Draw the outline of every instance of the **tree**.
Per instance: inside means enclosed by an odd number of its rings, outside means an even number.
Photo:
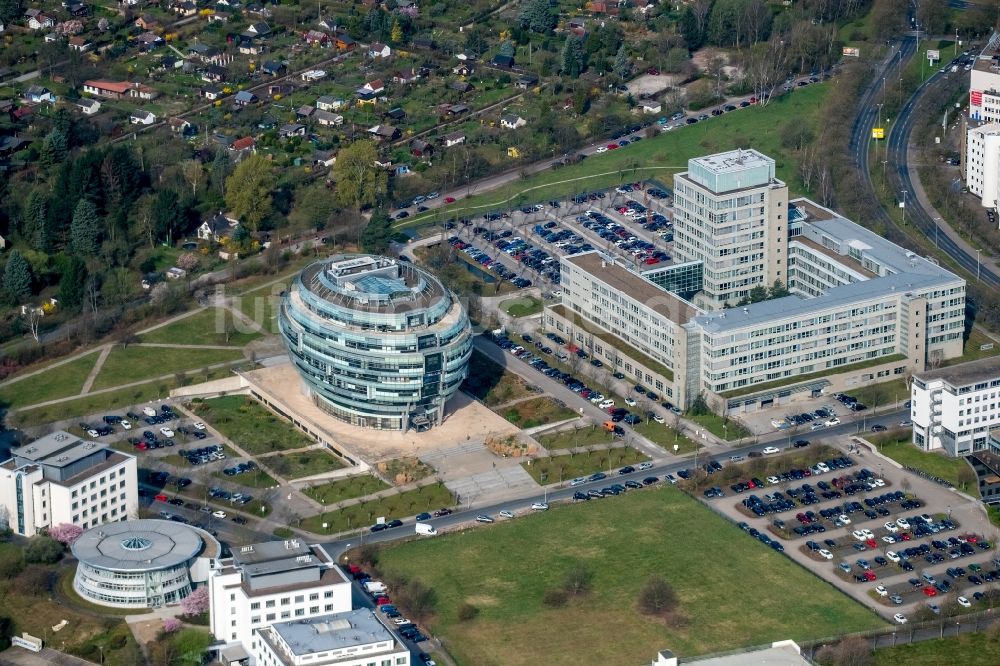
[[[32,294],[32,288],[33,278],[31,266],[18,249],[11,251],[4,270],[4,278],[3,285],[5,290],[13,300],[20,302],[28,299]]]
[[[341,205],[362,208],[376,205],[387,191],[388,183],[388,174],[385,169],[375,164],[378,158],[378,153],[373,141],[361,140],[342,148],[333,167],[333,174],[336,185],[335,197]]]
[[[687,44],[688,49],[695,50],[699,49],[703,44],[704,37],[693,8],[689,6],[684,9],[679,20],[678,29]]]
[[[390,38],[393,43],[398,44],[403,41],[404,35],[402,27],[398,18],[393,20],[390,34]]]
[[[184,212],[181,204],[179,195],[173,189],[163,188],[158,191],[154,197],[151,210],[152,216],[150,223],[155,237],[164,238],[169,245],[173,245],[173,236],[183,225]]]
[[[414,579],[408,582],[400,591],[398,595],[400,598],[401,606],[407,609],[411,616],[420,621],[424,620],[430,615],[433,610],[435,602],[435,594],[433,589],[427,586],[419,580]]]
[[[175,618],[172,617],[164,619],[163,624],[163,633],[173,633],[181,629],[183,625],[183,623]]]
[[[379,211],[372,215],[371,219],[361,234],[360,243],[362,248],[367,252],[378,254],[383,254],[389,249],[389,245],[393,234],[392,225],[392,221],[386,213]]]
[[[41,191],[36,189],[29,194],[18,227],[18,231],[25,240],[32,244],[34,248],[40,251],[47,251],[51,245],[48,230],[47,208],[48,204],[45,194]]]
[[[776,279],[774,283],[768,292],[768,299],[781,298],[789,295],[791,293],[780,279]]]
[[[73,252],[86,256],[93,256],[97,254],[99,243],[100,220],[96,206],[89,199],[81,199],[74,210],[70,227],[70,246]]]
[[[271,193],[275,186],[275,178],[271,162],[259,154],[253,154],[241,162],[226,180],[225,193],[225,200],[232,213],[244,224],[248,225],[251,231],[256,232],[262,222],[270,216],[272,208],[272,198]]]
[[[28,544],[24,551],[24,558],[27,563],[40,564],[53,564],[57,562],[62,558],[64,548],[62,544],[54,539],[47,536],[35,536],[30,539]]]
[[[181,171],[184,178],[191,187],[192,191],[192,197],[197,197],[198,190],[205,183],[206,177],[205,171],[202,163],[196,159],[189,159],[181,163]]]
[[[941,34],[944,30],[948,21],[948,14],[949,10],[947,4],[944,0],[920,0],[917,5],[916,14],[916,18],[918,26],[929,35]]]
[[[194,616],[203,614],[209,610],[209,595],[207,586],[202,586],[193,591],[180,602],[182,616]]]
[[[969,486],[978,482],[978,476],[971,466],[967,464],[963,464],[958,470],[957,475],[957,481],[959,485],[963,490],[967,490]]]
[[[56,165],[61,164],[66,158],[69,148],[67,135],[63,132],[57,129],[53,129],[45,138],[41,151],[41,162],[46,168]]]
[[[582,562],[577,561],[573,563],[567,573],[564,583],[564,588],[567,593],[574,596],[580,596],[585,594],[590,591],[592,577],[591,573]]]
[[[68,257],[63,267],[59,285],[59,300],[62,307],[71,310],[78,308],[83,302],[83,286],[87,276],[87,270],[85,262],[78,256],[73,255]]]
[[[521,13],[519,15],[519,22],[522,28],[529,29],[534,32],[545,34],[550,34],[557,25],[557,16],[550,10],[549,0],[525,0]]]
[[[578,76],[584,71],[586,62],[586,52],[583,45],[582,39],[574,34],[568,37],[564,45],[562,52],[562,72],[568,76],[574,77]]]
[[[21,0],[0,0],[0,21],[9,24],[13,23],[15,19],[20,18],[21,14]]]
[[[49,536],[64,545],[69,546],[79,538],[83,534],[83,529],[77,525],[69,523],[61,523],[49,528],[48,532]]]
[[[674,611],[678,603],[676,594],[670,585],[660,576],[654,575],[649,578],[640,592],[638,601],[640,610],[644,613],[649,615],[664,616]]]
[[[631,63],[628,57],[625,44],[623,42],[617,51],[613,67],[613,71],[618,78],[623,81],[627,79],[631,73]]]
[[[874,663],[872,650],[867,640],[861,637],[854,636],[843,639],[837,643],[823,647],[816,653],[816,661],[827,666],[869,666]]]

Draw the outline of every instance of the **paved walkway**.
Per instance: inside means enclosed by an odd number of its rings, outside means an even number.
[[[87,377],[82,387],[81,394],[89,393],[92,388],[93,384],[97,377],[112,349],[112,345],[108,344],[103,347],[93,367]]]

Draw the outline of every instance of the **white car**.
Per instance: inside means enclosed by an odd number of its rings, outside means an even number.
[[[883,585],[881,584],[877,586],[876,585],[875,590],[879,595],[883,597],[888,596],[888,589]]]
[[[604,153],[608,151],[608,150],[606,146],[601,146],[597,148],[595,152],[598,153]]]
[[[771,455],[779,453],[781,451],[777,447],[769,446],[762,449],[762,453],[766,455]]]
[[[173,437],[175,432],[171,429],[167,427],[161,427],[159,430],[161,434],[165,436],[166,437]]]
[[[501,517],[511,519],[509,518],[514,518],[514,513],[508,510],[501,510],[498,515]]]
[[[599,407],[602,409],[607,409],[616,405],[613,399],[606,399],[599,403]]]
[[[863,532],[859,530],[852,531],[852,536],[859,541],[866,541],[867,539]]]
[[[658,414],[654,414],[652,417],[653,421],[654,421],[659,424],[663,424],[666,422],[665,421],[664,417]]]
[[[896,523],[892,522],[888,522],[883,525],[888,532],[895,533],[899,531],[899,527]]]
[[[874,535],[872,531],[871,530],[866,528],[862,528],[860,531],[864,536],[866,540],[869,539],[874,539]]]
[[[398,626],[402,626],[408,624],[410,624],[410,621],[406,618],[400,617],[396,617],[398,618],[393,618],[393,623],[397,625]]]
[[[193,427],[199,430],[204,430],[206,429],[206,425],[202,422],[197,422],[193,424]]]
[[[217,510],[212,513],[213,517],[217,518],[222,519],[226,518],[227,515],[225,511],[219,510]]]
[[[899,518],[895,521],[899,528],[906,530],[910,529],[910,525],[908,521],[904,518]]]
[[[887,551],[885,557],[890,561],[894,563],[899,563],[901,560],[900,556],[896,552],[892,551]]]
[[[548,509],[549,505],[543,502],[536,502],[531,505],[532,510],[540,511],[544,511]]]
[[[826,427],[827,426],[833,426],[837,425],[841,423],[840,419],[836,417],[833,417],[829,419],[825,422]]]
[[[96,430],[92,429],[88,429],[87,431],[87,435],[91,436],[89,437],[95,438],[99,437],[99,433]]]
[[[630,407],[634,407],[638,404],[637,403],[634,399],[630,397],[626,397],[625,400],[626,405]]]
[[[897,540],[894,536],[890,535],[885,535],[887,536],[883,536],[881,540],[885,543],[890,544],[894,544]]]
[[[893,616],[894,621],[900,624],[906,624],[908,620],[906,616],[901,613],[898,613]]]
[[[570,483],[570,487],[576,487],[583,484],[587,482],[587,477],[578,477],[573,479]]]
[[[817,469],[823,473],[827,473],[831,471],[828,465],[822,462],[820,462],[816,464]]]
[[[904,420],[899,422],[899,426],[902,427],[908,427],[912,426],[912,421],[908,420]]]
[[[838,516],[839,521],[840,520],[843,525],[848,525],[852,522],[850,518],[846,514],[842,514]]]
[[[967,608],[971,607],[971,603],[965,596],[959,596],[956,601],[959,605],[963,607]]]
[[[817,551],[817,554],[824,558],[824,559],[831,560],[834,558],[832,552],[826,549],[821,549]]]
[[[132,424],[127,420],[123,419],[120,423],[121,427],[125,430],[129,430],[132,428]]]
[[[639,471],[645,471],[650,469],[653,467],[653,463],[649,462],[644,462],[639,465],[638,468]]]
[[[780,483],[780,479],[776,476],[769,476],[766,480],[768,484],[773,485]]]
[[[815,431],[823,428],[826,427],[826,424],[821,422],[813,422],[810,426],[810,430]]]

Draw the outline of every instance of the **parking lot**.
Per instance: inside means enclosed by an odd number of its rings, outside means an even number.
[[[831,448],[817,450],[811,465],[790,466],[761,479],[747,471],[727,487],[711,486],[704,491],[706,501],[735,521],[753,539],[795,559],[820,576],[896,623],[932,617],[936,614],[988,608],[1000,582],[1000,563],[995,552],[994,533],[979,503],[864,453],[857,455],[830,454]],[[792,449],[799,460],[817,444],[809,443]],[[731,464],[748,468],[752,465],[741,460]],[[786,456],[776,456],[769,461],[772,465]]]

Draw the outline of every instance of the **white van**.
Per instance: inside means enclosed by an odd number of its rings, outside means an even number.
[[[153,417],[157,415],[157,411],[154,408],[147,406],[143,408],[143,412],[146,416]]]
[[[432,525],[419,522],[415,524],[415,533],[418,535],[429,536],[433,536],[437,535],[437,531]]]

